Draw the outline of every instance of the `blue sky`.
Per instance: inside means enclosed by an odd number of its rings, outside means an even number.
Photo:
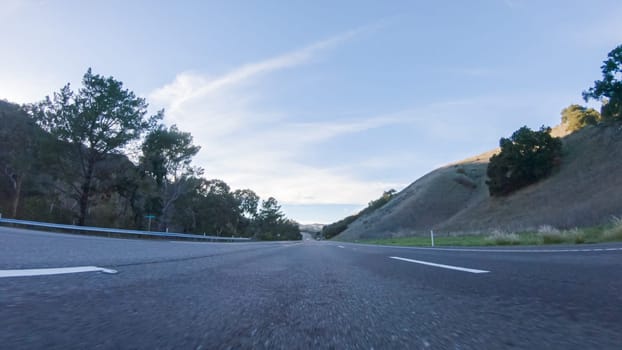
[[[276,196],[288,216],[304,223],[333,221],[354,212],[389,188],[401,189],[436,167],[496,148],[498,139],[525,125],[535,128],[559,123],[559,111],[570,103],[582,103],[580,93],[601,76],[599,68],[607,53],[622,41],[622,3],[618,1],[249,1],[72,1],[0,0],[0,29],[3,51],[0,57],[0,98],[20,103],[37,101],[69,82],[76,86],[89,66],[96,74],[112,75],[149,102],[153,109],[166,108],[166,122],[191,133],[202,149],[194,162],[206,169],[206,177],[223,179],[234,188],[251,188],[264,198]]]

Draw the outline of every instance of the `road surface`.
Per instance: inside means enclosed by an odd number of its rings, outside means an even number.
[[[0,227],[0,348],[7,349],[306,349],[622,349],[622,244],[534,248],[447,250],[369,246],[336,242],[214,243],[135,240],[46,233]]]

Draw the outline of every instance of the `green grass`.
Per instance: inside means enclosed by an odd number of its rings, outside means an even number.
[[[435,246],[488,246],[511,245],[532,245],[555,244],[577,244],[611,242],[618,242],[622,241],[622,218],[615,217],[609,225],[585,228],[577,228],[569,230],[558,230],[549,226],[543,226],[538,231],[534,232],[507,233],[496,231],[486,235],[435,235]],[[418,236],[416,237],[408,237],[360,240],[356,242],[371,244],[407,246],[430,246],[430,236]]]
[[[360,243],[408,246],[430,246],[430,237],[401,237],[399,238],[373,239],[369,240],[359,240]],[[455,236],[453,237],[435,237],[435,246],[468,246],[485,245],[484,236]]]
[[[518,242],[511,238],[500,237],[490,238],[492,236],[480,235],[448,236],[435,236],[435,246],[480,246],[503,245],[530,245],[539,244],[537,237],[533,235],[525,234],[517,234]],[[375,239],[363,240],[358,240],[359,243],[405,246],[430,246],[430,237],[402,237],[398,238]]]

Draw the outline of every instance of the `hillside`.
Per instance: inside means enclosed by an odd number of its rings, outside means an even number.
[[[432,229],[441,234],[481,233],[493,230],[516,231],[533,229],[543,225],[549,225],[559,228],[566,228],[597,225],[608,221],[614,215],[622,215],[622,177],[618,176],[622,168],[622,127],[618,125],[589,127],[562,138],[564,151],[560,167],[552,176],[535,184],[522,189],[505,198],[491,198],[486,185],[486,168],[493,151],[436,169],[416,181],[397,194],[392,200],[381,208],[354,221],[338,237],[345,240],[422,235]],[[553,132],[558,135],[564,133],[558,128]]]
[[[59,180],[64,176],[79,172],[79,161],[71,156],[66,157],[62,155],[74,155],[66,143],[56,140],[48,133],[44,131],[16,104],[0,100],[0,214],[6,217],[63,223],[74,223],[73,209],[77,203],[69,185]],[[131,224],[135,214],[128,209],[129,204],[121,197],[129,190],[123,187],[128,176],[136,174],[135,166],[123,155],[112,154],[106,156],[96,168],[93,186],[100,195],[92,199],[91,211],[93,219],[89,223],[93,225],[134,228]]]

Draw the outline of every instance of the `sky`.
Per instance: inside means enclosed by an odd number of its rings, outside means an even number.
[[[329,223],[356,212],[388,189],[400,190],[435,168],[496,148],[500,137],[506,137],[525,124],[532,128],[560,123],[560,111],[571,103],[582,103],[581,93],[600,77],[600,67],[608,52],[622,42],[622,1],[553,1],[501,0],[473,1],[269,1],[128,1],[0,0],[0,98],[19,103],[36,102],[70,82],[75,89],[89,66],[95,73],[120,79],[128,89],[147,99],[152,113],[164,107],[166,123],[192,133],[195,143],[203,148],[193,162],[205,169],[205,177],[225,180],[233,189],[250,188],[263,198],[276,197],[287,216],[302,223]]]

